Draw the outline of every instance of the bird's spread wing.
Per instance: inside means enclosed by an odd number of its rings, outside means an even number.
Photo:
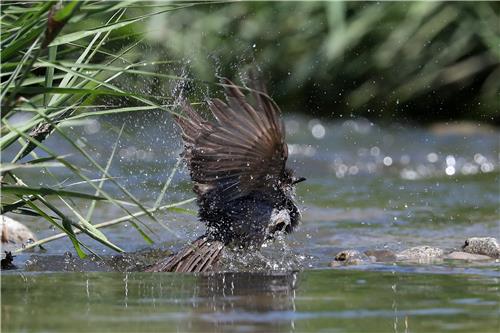
[[[220,196],[226,200],[232,200],[248,194],[253,191],[257,191],[270,187],[276,186],[284,170],[288,152],[286,144],[284,140],[285,134],[284,126],[278,108],[266,93],[262,86],[255,81],[251,84],[253,103],[249,103],[247,98],[236,85],[226,78],[221,81],[225,88],[227,103],[215,98],[208,101],[208,105],[215,118],[215,122],[207,121],[194,111],[189,103],[185,102],[183,106],[185,117],[176,116],[176,121],[182,129],[185,147],[184,156],[190,170],[192,180],[196,183],[195,190],[198,195],[203,195],[206,191],[215,189]]]

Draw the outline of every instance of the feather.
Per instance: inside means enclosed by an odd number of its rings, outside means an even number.
[[[227,201],[233,200],[254,192],[264,191],[276,187],[277,183],[284,173],[288,153],[286,144],[284,140],[285,133],[279,109],[267,94],[262,84],[255,80],[251,82],[252,87],[253,106],[237,85],[227,79],[222,79],[226,95],[226,103],[216,98],[206,101],[215,119],[215,122],[206,121],[192,107],[187,101],[183,102],[184,117],[176,116],[175,120],[182,130],[185,147],[183,155],[187,163],[192,180],[196,183],[195,190],[198,196],[203,196],[208,192],[200,189],[209,189],[216,192],[219,197]]]
[[[187,246],[177,253],[153,265],[145,270],[147,272],[202,272],[215,270],[219,262],[221,253],[224,247],[223,243],[219,241],[211,240],[206,236],[202,236],[192,243]]]

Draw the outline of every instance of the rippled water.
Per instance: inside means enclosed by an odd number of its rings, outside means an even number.
[[[499,129],[470,124],[444,124],[426,128],[395,124],[383,127],[365,120],[351,120],[331,123],[305,117],[289,116],[286,121],[290,154],[289,164],[308,181],[299,185],[298,194],[304,211],[301,228],[294,234],[263,249],[262,254],[230,259],[228,267],[233,270],[254,270],[262,273],[196,276],[102,273],[47,273],[60,270],[102,270],[93,266],[64,265],[63,253],[72,247],[65,239],[46,244],[47,252],[18,255],[18,263],[31,259],[31,268],[45,273],[12,272],[2,277],[2,319],[2,330],[88,330],[92,328],[136,331],[140,328],[171,331],[203,330],[260,331],[376,331],[413,332],[470,331],[493,332],[498,326],[500,263],[435,262],[430,265],[406,264],[376,264],[328,270],[328,265],[337,252],[344,249],[387,249],[396,252],[416,245],[431,245],[449,250],[459,248],[468,236],[498,236],[500,232]],[[159,113],[123,118],[109,118],[112,124],[91,122],[69,129],[74,136],[83,135],[79,143],[104,165],[123,122],[126,133],[121,139],[110,173],[150,207],[154,204],[181,149],[180,137],[166,114]],[[194,216],[169,213],[156,215],[175,232],[151,223],[157,248],[175,250],[204,231]],[[129,224],[106,228],[108,237],[127,251],[133,252],[150,248]],[[186,169],[176,174],[164,199],[165,203],[191,198],[190,185]],[[94,215],[94,224],[122,216],[122,211],[100,203]],[[55,233],[43,222],[34,219],[25,221],[40,238]],[[54,136],[46,143],[62,154],[72,149],[60,138]],[[48,174],[26,174],[26,178],[42,184],[56,181]],[[78,180],[53,168],[58,181],[70,184]],[[105,255],[113,254],[88,239],[88,243]],[[84,169],[92,169],[84,160],[71,156]],[[106,189],[118,195],[119,191],[108,185]],[[62,308],[67,316],[60,318]],[[294,269],[304,272],[291,274]]]
[[[205,332],[220,331],[243,332],[442,332],[494,332],[498,327],[498,279],[485,276],[393,273],[325,270],[313,270],[300,273],[276,274],[272,275],[247,273],[204,275],[149,274],[141,273],[66,273],[27,275],[13,275],[2,278],[2,331],[112,332]]]

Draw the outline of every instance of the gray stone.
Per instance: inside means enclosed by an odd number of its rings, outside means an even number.
[[[485,255],[468,253],[459,251],[455,251],[450,253],[443,258],[447,259],[456,260],[475,261],[492,260],[494,259],[490,257]]]
[[[413,247],[396,254],[397,260],[414,261],[430,261],[441,258],[444,254],[444,251],[442,249],[429,246],[416,246],[418,247]]]
[[[394,252],[387,250],[368,250],[364,252],[364,254],[371,258],[374,258],[371,260],[378,262],[392,262],[396,261],[396,256]]]
[[[496,238],[492,237],[473,237],[467,239],[462,247],[463,251],[469,253],[474,254],[485,255],[494,258],[500,258],[500,247]]]
[[[333,260],[330,265],[331,267],[335,267],[347,265],[356,265],[372,263],[373,261],[372,259],[363,253],[357,250],[351,249],[347,249],[349,250],[344,250],[338,253]]]

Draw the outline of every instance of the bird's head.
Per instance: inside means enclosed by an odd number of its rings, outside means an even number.
[[[306,180],[304,177],[295,177],[291,169],[286,169],[283,177],[279,183],[280,198],[273,210],[269,224],[266,231],[266,238],[270,239],[274,239],[276,233],[278,232],[291,233],[299,223],[301,218],[300,210],[295,199],[295,192],[296,184]]]
[[[295,192],[296,186],[297,184],[306,180],[307,179],[303,177],[299,177],[295,176],[293,170],[286,168],[281,179],[279,183],[280,184],[280,188],[288,199],[294,200],[295,198]]]

